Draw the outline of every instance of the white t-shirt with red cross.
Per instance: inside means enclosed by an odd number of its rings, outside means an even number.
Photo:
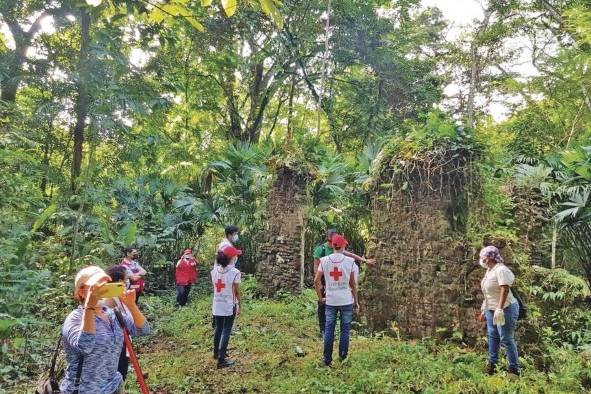
[[[354,304],[353,295],[349,284],[350,278],[354,270],[355,263],[353,258],[347,257],[340,253],[335,253],[321,258],[318,271],[323,273],[326,284],[326,305],[333,306],[342,306]]]
[[[241,280],[241,275],[240,271],[232,266],[223,267],[217,264],[211,271],[211,277],[213,285],[213,293],[212,314],[215,316],[230,316],[234,314],[234,306],[237,301],[234,296],[233,287],[234,283],[238,284]]]

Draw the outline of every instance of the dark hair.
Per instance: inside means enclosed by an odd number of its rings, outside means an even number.
[[[231,258],[225,255],[222,251],[218,251],[216,257],[216,262],[224,268],[228,266],[231,260]]]
[[[225,227],[225,235],[228,236],[235,233],[239,232],[239,228],[237,226],[233,225],[229,225]]]
[[[134,250],[137,250],[137,248],[133,246],[128,246],[130,247],[125,247],[123,250],[123,255],[126,256],[127,256],[127,254]]]
[[[107,268],[105,272],[111,277],[112,282],[117,282],[124,281],[126,276],[127,272],[126,268],[120,265],[114,265],[108,268]]]

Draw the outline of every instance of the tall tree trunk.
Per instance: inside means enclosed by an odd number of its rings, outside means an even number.
[[[76,190],[76,182],[81,173],[81,169],[83,156],[84,132],[90,98],[88,92],[87,86],[89,74],[88,67],[90,36],[90,16],[85,10],[81,10],[80,19],[80,31],[81,43],[77,67],[78,78],[77,85],[77,95],[75,107],[76,122],[73,129],[73,141],[74,139],[71,174],[71,184],[72,192]]]
[[[48,125],[44,144],[43,155],[43,163],[45,167],[45,173],[41,179],[40,185],[40,189],[44,197],[48,197],[47,190],[47,186],[49,175],[49,171],[52,140],[53,124],[53,117],[51,117],[48,122]]]
[[[287,128],[286,139],[286,144],[291,143],[293,136],[293,118],[294,112],[293,101],[295,92],[296,80],[296,76],[295,72],[292,76],[290,91],[289,95],[288,108]]]
[[[7,73],[4,77],[0,85],[1,92],[0,97],[4,104],[1,106],[0,118],[3,118],[11,114],[10,104],[12,104],[16,101],[17,89],[22,79],[23,69],[26,58],[25,54],[30,44],[30,39],[28,34],[21,29],[19,24],[15,22],[8,25],[12,27],[11,32],[14,38],[15,44],[15,49],[13,53],[8,56],[7,62],[8,68]]]
[[[473,128],[474,126],[475,98],[476,94],[479,90],[480,86],[479,81],[482,68],[481,59],[478,51],[479,49],[479,45],[478,41],[481,35],[488,27],[493,11],[491,7],[485,10],[484,18],[481,24],[478,28],[475,35],[472,40],[470,49],[471,61],[470,80],[470,84],[467,101],[467,121],[468,127]]]
[[[43,19],[49,15],[57,16],[62,15],[66,10],[61,6],[57,8],[47,9],[37,14],[28,30],[24,31],[16,16],[21,2],[14,1],[12,6],[7,9],[3,9],[3,20],[14,40],[15,48],[13,52],[8,54],[6,62],[7,66],[7,72],[0,84],[0,99],[6,103],[10,104],[16,101],[18,87],[23,77],[24,65],[27,59],[26,54],[36,35],[41,29]],[[0,118],[9,114],[10,109],[3,106],[0,110]],[[60,18],[56,23],[57,28],[64,22]]]

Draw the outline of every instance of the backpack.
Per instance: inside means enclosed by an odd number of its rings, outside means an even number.
[[[528,311],[527,307],[523,301],[523,299],[515,288],[511,288],[511,291],[519,306],[519,309],[518,320],[522,320],[527,318]]]
[[[60,332],[58,340],[49,365],[49,369],[46,375],[43,375],[38,382],[35,394],[60,394],[59,381],[63,376],[64,372],[63,366],[56,371],[57,360],[62,344],[62,337]],[[78,366],[76,381],[79,385],[80,382],[84,357],[81,355]],[[74,393],[78,393],[77,389]]]
[[[38,394],[54,394],[60,392],[58,380],[60,379],[63,374],[63,370],[59,370],[59,374],[56,374],[56,368],[57,358],[60,352],[62,341],[61,332],[58,338],[58,340],[49,365],[49,369],[46,376],[42,376],[37,385],[35,393]]]

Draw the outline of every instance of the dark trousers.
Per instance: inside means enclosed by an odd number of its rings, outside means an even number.
[[[326,306],[324,303],[318,302],[317,312],[318,318],[319,328],[321,336],[324,336],[326,321],[326,313],[325,315]]]
[[[124,343],[122,350],[120,354],[118,365],[118,370],[122,376],[124,381],[126,380],[127,372],[128,374],[129,363],[129,359],[127,355],[125,344]]]
[[[325,364],[330,365],[332,361],[332,357],[334,341],[334,335],[337,317],[337,314],[340,315],[340,328],[339,351],[339,357],[342,361],[347,357],[349,345],[349,340],[351,324],[353,320],[354,307],[352,305],[338,306],[326,306],[326,328],[323,340],[323,346],[324,360]]]
[[[176,288],[176,300],[178,305],[182,306],[186,305],[190,291],[191,287],[191,283],[187,285],[177,285]]]
[[[225,358],[233,324],[235,316],[231,315],[232,316],[214,316],[215,324],[214,339],[213,343],[214,355],[220,362]]]

